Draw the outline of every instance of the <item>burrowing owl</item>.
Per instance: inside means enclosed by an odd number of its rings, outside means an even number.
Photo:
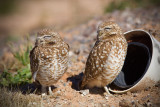
[[[49,93],[52,93],[51,88],[50,86],[57,82],[67,69],[68,65],[69,54],[69,48],[68,44],[64,42],[61,38],[58,33],[54,32],[50,31],[52,30],[45,29],[40,32],[39,33],[37,38],[35,44],[34,48],[31,50],[30,55],[30,60],[31,70],[34,82],[35,80],[38,81],[42,86],[42,92],[45,93],[46,91],[46,87],[49,86]]]
[[[106,85],[110,84],[116,77],[120,72],[124,63],[125,58],[127,51],[127,42],[119,26],[114,22],[104,22],[99,25],[98,30],[97,40],[92,50],[91,51],[87,60],[84,75],[81,84],[81,89],[83,89],[85,85],[86,86],[89,88],[91,88],[95,86],[98,87],[104,87],[104,89],[108,92]]]

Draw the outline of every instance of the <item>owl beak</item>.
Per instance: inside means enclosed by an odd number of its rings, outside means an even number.
[[[37,46],[41,43],[44,41],[39,38],[37,38],[35,44]]]
[[[103,33],[102,30],[98,30],[98,34],[100,37]]]

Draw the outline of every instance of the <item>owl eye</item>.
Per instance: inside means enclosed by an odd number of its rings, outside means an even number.
[[[44,36],[44,39],[51,39],[51,36]]]
[[[105,30],[109,31],[111,28],[112,27],[108,27],[104,28]]]
[[[47,44],[53,45],[56,43],[54,42],[50,42]]]

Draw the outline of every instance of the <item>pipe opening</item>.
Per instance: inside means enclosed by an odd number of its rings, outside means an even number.
[[[125,36],[128,42],[127,56],[126,57],[122,70],[115,80],[108,86],[113,90],[125,90],[130,88],[140,81],[143,77],[147,71],[148,67],[149,67],[152,55],[152,42],[149,35],[146,32],[142,31],[131,31],[133,32],[126,33]]]

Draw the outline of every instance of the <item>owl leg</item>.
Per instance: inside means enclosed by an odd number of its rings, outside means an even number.
[[[104,89],[109,96],[110,94],[110,93],[107,86],[104,86]]]
[[[41,88],[42,96],[44,96],[46,94],[47,90],[46,91],[46,86],[41,85],[43,86]]]
[[[33,82],[35,82],[38,70],[35,72],[34,73],[32,77],[33,79]]]
[[[49,86],[49,95],[53,95],[53,93],[51,89],[51,86]]]

